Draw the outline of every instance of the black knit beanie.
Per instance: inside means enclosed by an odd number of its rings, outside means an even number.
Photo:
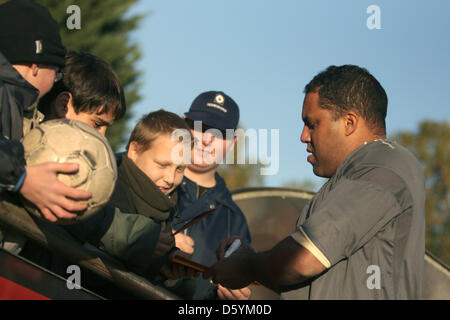
[[[65,63],[65,58],[66,50],[62,43],[59,33],[58,25],[49,12],[47,8],[30,0],[12,0],[0,6],[0,51],[11,64],[26,63],[46,64],[56,66],[63,67]]]

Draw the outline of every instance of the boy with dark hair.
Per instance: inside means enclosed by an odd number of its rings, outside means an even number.
[[[58,118],[67,118],[84,122],[91,126],[105,136],[107,128],[111,126],[114,121],[122,118],[126,111],[126,105],[122,86],[118,77],[110,65],[100,58],[91,54],[82,52],[71,51],[66,56],[66,64],[63,70],[64,79],[56,83],[50,92],[45,95],[39,103],[39,110],[44,113],[46,120]]]

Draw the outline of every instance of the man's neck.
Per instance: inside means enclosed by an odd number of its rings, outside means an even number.
[[[188,168],[186,168],[184,174],[187,178],[194,182],[198,185],[203,187],[210,188],[214,187],[216,184],[215,174],[216,170],[215,168],[211,170],[204,172],[199,172],[191,170]]]

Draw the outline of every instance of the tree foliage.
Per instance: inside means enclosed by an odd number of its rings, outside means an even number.
[[[426,247],[435,255],[448,264],[450,264],[450,174],[450,126],[448,121],[437,122],[431,121],[424,121],[419,124],[418,132],[400,132],[395,135],[396,140],[411,151],[423,165],[426,181]]]
[[[118,147],[127,137],[127,131],[126,122],[131,116],[132,105],[140,99],[138,92],[139,87],[138,80],[140,72],[136,70],[135,64],[141,55],[137,44],[130,43],[129,34],[138,27],[139,22],[145,15],[126,16],[127,11],[139,0],[37,0],[37,2],[47,7],[60,26],[60,33],[64,44],[68,50],[75,50],[88,52],[100,57],[109,63],[118,75],[124,88],[127,105],[127,112],[124,118],[114,123],[107,133],[108,140],[113,148]],[[80,8],[81,18],[81,28],[70,30],[67,26],[67,21],[71,16],[71,12],[67,13],[67,8],[72,5],[76,5]]]

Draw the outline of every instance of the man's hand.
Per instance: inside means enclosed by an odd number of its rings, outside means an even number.
[[[219,299],[224,300],[248,300],[250,296],[251,292],[250,288],[249,287],[245,287],[241,289],[232,290],[227,288],[226,288],[219,284],[218,286],[217,293]]]
[[[276,292],[280,292],[283,287],[301,283],[325,271],[326,267],[307,249],[290,236],[288,236],[277,244],[269,251],[257,253],[253,252],[250,247],[243,243],[240,248],[227,258],[222,259],[203,273],[203,278],[207,278],[212,277],[212,281],[231,289],[238,289],[247,286],[252,282],[256,281],[268,287]],[[226,249],[237,237],[233,237],[222,242],[217,252],[218,256],[222,258]]]
[[[223,258],[226,249],[231,245],[233,241],[240,237],[232,237],[228,239],[221,241],[220,245],[216,253],[219,260],[218,262],[203,273],[203,278],[206,279],[212,277],[213,284],[214,283],[220,284],[230,289],[240,289],[247,286],[256,280],[249,267],[248,258],[256,253],[242,241],[242,243],[238,250],[237,250],[227,258]]]
[[[219,260],[223,259],[225,254],[228,249],[232,244],[235,240],[239,239],[242,246],[243,242],[244,243],[241,237],[237,236],[233,236],[229,238],[221,241],[220,241],[218,249],[216,251],[216,256],[218,260]]]
[[[26,177],[19,191],[25,198],[35,204],[42,214],[45,219],[52,222],[56,222],[60,219],[72,219],[76,217],[76,212],[82,211],[87,208],[87,203],[78,202],[76,201],[87,200],[92,196],[91,192],[76,189],[67,186],[57,178],[57,173],[74,173],[78,171],[78,164],[70,163],[62,163],[50,162],[48,163],[26,167]]]
[[[175,236],[175,246],[180,249],[180,250],[189,254],[193,254],[194,250],[194,240],[190,237],[181,233],[177,233]]]

